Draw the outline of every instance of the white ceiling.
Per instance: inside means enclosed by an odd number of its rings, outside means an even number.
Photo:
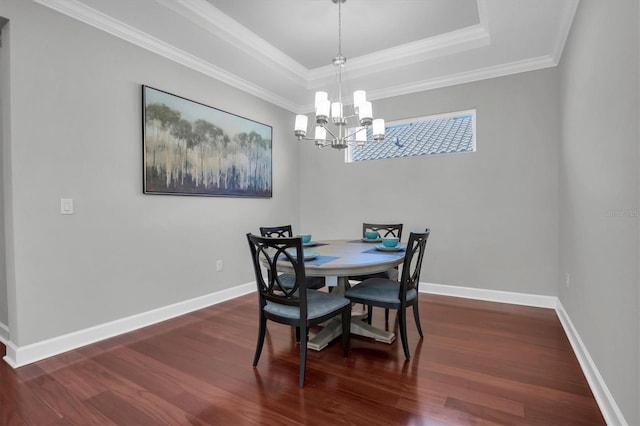
[[[34,0],[39,3],[262,98],[294,112],[310,112],[315,90],[334,91],[336,70],[330,61],[338,52],[338,5],[327,0]],[[579,0],[347,0],[342,6],[342,54],[347,57],[345,90],[366,89],[371,100],[554,66],[559,61]]]

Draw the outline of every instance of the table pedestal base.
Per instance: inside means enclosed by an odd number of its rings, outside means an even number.
[[[358,312],[352,312],[350,331],[354,334],[375,339],[377,341],[390,344],[395,340],[395,333],[376,328],[363,321],[367,314],[365,310]],[[314,350],[319,351],[325,348],[332,340],[341,335],[342,331],[341,320],[338,316],[325,323],[323,329],[308,341],[307,347]],[[338,277],[338,284],[332,292],[338,295],[344,295],[345,288],[349,285],[348,280],[344,277]]]
[[[342,329],[340,318],[334,318],[326,323],[324,327],[321,331],[308,341],[307,348],[319,351],[323,349],[334,339],[341,335]],[[352,334],[372,338],[379,342],[390,344],[395,340],[395,333],[386,331],[373,327],[359,318],[352,318],[350,330]]]

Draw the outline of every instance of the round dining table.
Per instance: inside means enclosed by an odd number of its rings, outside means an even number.
[[[328,287],[332,287],[332,294],[343,296],[345,291],[350,285],[348,277],[352,276],[376,273],[388,270],[401,264],[404,259],[404,248],[401,244],[396,249],[383,247],[380,240],[351,239],[353,240],[332,240],[312,241],[304,246],[305,258],[305,272],[307,276],[324,276]],[[363,313],[353,313],[351,323],[351,333],[372,338],[378,341],[391,344],[395,338],[395,333],[376,328],[362,320]],[[308,349],[321,350],[341,334],[341,318],[337,317],[325,323],[320,332],[310,338],[308,342]]]

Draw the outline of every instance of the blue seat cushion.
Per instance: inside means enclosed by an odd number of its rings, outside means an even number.
[[[349,300],[343,297],[329,294],[329,293],[313,290],[307,290],[307,316],[309,320],[321,317],[327,314],[338,310],[350,304]],[[282,317],[294,319],[300,318],[300,309],[296,306],[283,305],[273,302],[268,302],[264,308],[265,312]]]
[[[393,304],[400,305],[399,292],[399,282],[382,278],[373,278],[364,281],[347,290],[344,297],[375,302],[379,302],[387,304]],[[416,298],[417,294],[416,289],[411,289],[407,291],[407,302]]]

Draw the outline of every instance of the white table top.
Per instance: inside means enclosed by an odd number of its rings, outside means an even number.
[[[396,252],[375,251],[375,246],[381,243],[362,242],[359,240],[325,240],[316,242],[320,244],[316,246],[304,246],[305,252],[310,251],[318,253],[321,256],[334,256],[338,258],[315,266],[313,261],[305,262],[305,271],[307,276],[345,276],[367,274],[382,272],[401,264],[404,259],[404,251]],[[373,251],[368,254],[367,251]]]

